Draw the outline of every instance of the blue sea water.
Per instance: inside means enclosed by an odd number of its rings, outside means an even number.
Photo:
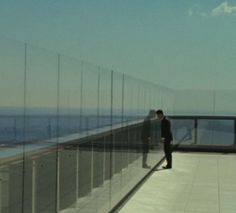
[[[0,116],[0,144],[16,144],[24,142],[33,143],[42,140],[54,138],[57,136],[63,136],[71,134],[83,132],[89,130],[107,126],[113,124],[122,123],[122,116],[113,116],[112,119],[109,115],[99,116],[94,115],[86,116],[80,116],[76,115],[72,116],[65,116],[67,115],[56,117],[58,116],[37,115],[33,115],[25,117],[21,116],[6,116]],[[126,120],[132,120],[132,117],[126,118]]]
[[[4,114],[6,115],[0,115],[0,145],[11,145],[25,143],[39,143],[43,140],[54,138],[58,136],[60,137],[76,133],[81,133],[86,131],[116,124],[123,122],[129,121],[137,119],[137,116],[126,116],[123,118],[119,115],[110,116],[109,114],[97,116],[98,115],[85,115],[81,116],[77,115],[65,115],[55,116],[44,114],[31,114],[24,117],[16,114],[10,115]],[[198,143],[199,144],[232,145],[234,142],[234,120],[204,120],[200,119],[198,122],[198,128],[196,132],[194,129],[194,120],[172,120],[172,129],[174,137],[174,142],[178,143],[181,141],[186,144]],[[196,133],[198,141],[193,141]]]

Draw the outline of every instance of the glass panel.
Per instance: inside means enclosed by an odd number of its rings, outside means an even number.
[[[173,141],[174,144],[183,144],[181,145],[189,144],[193,144],[194,142],[195,137],[194,124],[194,120],[188,119],[173,119],[172,121],[172,125]]]
[[[207,120],[203,119],[205,120],[198,120],[198,127],[197,144],[206,145],[218,145],[222,146],[233,145],[234,143],[234,121],[232,120]]]
[[[82,96],[83,94],[82,103],[82,111],[83,109],[82,118],[82,131],[86,131],[98,128],[97,127],[97,120],[96,122],[97,116],[97,112],[98,92],[98,67],[95,66],[87,63],[83,63],[83,83],[82,92],[83,90]]]
[[[92,182],[93,178],[92,175],[93,170],[92,165],[92,141],[85,141],[85,142],[79,145],[79,191],[78,195],[80,199],[78,200],[76,208],[77,207],[81,212],[90,210],[91,208],[91,211],[95,211],[96,206],[93,206],[97,204],[93,202],[92,191]]]
[[[65,57],[60,57],[60,84],[59,82],[60,87],[59,94],[60,94],[59,99],[59,136],[66,136],[81,132],[83,127],[85,124],[79,121],[82,119],[81,110],[80,111],[82,102],[81,99],[82,93],[81,95],[82,89],[82,62],[77,61],[73,59]],[[73,136],[76,138],[76,135]]]
[[[57,140],[58,120],[57,113],[58,91],[58,69],[59,59],[57,55],[32,46],[27,46],[27,54],[26,83],[26,115],[25,148],[25,162],[26,166],[25,171],[25,180],[24,184],[25,196],[28,196],[25,202],[26,207],[27,206],[31,205],[27,203],[33,203],[32,207],[37,212],[55,212],[59,203],[57,200],[58,191],[57,184],[59,184],[57,177],[57,148],[56,150],[58,139]]]
[[[22,204],[23,176],[23,156],[24,146],[24,84],[25,56],[25,48],[24,44],[15,42],[2,38],[0,38],[0,101],[1,99],[0,106],[0,212],[17,212],[23,208]]]
[[[111,192],[111,204],[112,206],[123,197],[119,197],[122,184],[122,148],[123,146],[121,138],[121,131],[123,130],[117,131],[113,132],[113,138],[112,144],[113,148],[112,153],[112,165]],[[112,102],[112,108],[113,106],[112,115],[112,122],[114,128],[116,124],[121,124],[122,118],[122,103],[123,98],[122,94],[123,84],[123,77],[122,75],[115,72],[113,72],[112,75],[113,79],[112,84],[113,89]]]
[[[107,180],[105,183],[105,151],[104,153],[105,148],[104,146],[105,141],[105,137],[101,137],[93,141],[93,188],[95,189],[93,193],[93,196],[95,200],[96,204],[96,210],[99,212],[107,212],[109,207],[109,188],[110,184],[107,184]]]
[[[113,205],[123,197],[128,192],[134,187],[136,183],[142,179],[147,173],[163,156],[162,148],[159,144],[160,130],[160,123],[155,120],[150,121],[150,128],[146,131],[150,131],[150,136],[152,139],[147,155],[147,162],[150,167],[148,168],[143,168],[143,162],[144,158],[143,153],[143,143],[142,138],[144,115],[146,119],[148,118],[150,107],[153,106],[154,101],[152,101],[152,91],[153,87],[147,84],[130,77],[125,76],[124,95],[124,118],[126,122],[123,124],[123,128],[115,131],[113,140],[115,146],[112,154],[113,164],[112,168],[113,174],[111,183],[111,193],[112,197],[111,204]],[[117,78],[114,82],[122,81],[122,78]],[[119,88],[117,91],[123,88],[116,87],[116,83],[114,83],[115,88]],[[153,89],[153,93],[157,92]],[[140,118],[142,121],[140,124]],[[155,117],[155,110],[154,115]]]
[[[99,94],[99,101],[98,116],[99,114],[98,125],[100,127],[110,127],[111,125],[111,72],[105,69],[101,69],[100,67],[99,82],[99,89],[100,87]]]
[[[102,170],[98,174],[98,168],[94,167],[94,171],[97,175],[95,180],[97,179],[101,180],[101,177],[98,176],[102,174],[102,182],[97,189],[96,198],[97,196],[97,212],[106,212],[110,209],[111,201],[111,188],[112,166],[112,144],[111,129],[112,125],[111,124],[112,120],[111,113],[111,72],[103,68],[99,68],[99,89],[98,114],[97,112],[98,118],[98,126],[102,131],[106,130],[108,134],[98,140],[94,142],[94,154],[93,161],[99,162],[99,169],[102,165]],[[101,163],[102,160],[102,164]]]
[[[52,212],[68,210],[98,212],[107,212],[150,170],[143,167],[143,140],[142,135],[144,120],[148,118],[150,109],[160,105],[169,110],[170,104],[170,95],[161,88],[145,82],[80,61],[62,56],[28,45],[19,45],[21,60],[15,59],[13,65],[9,59],[3,59],[4,72],[1,70],[2,79],[8,80],[18,86],[16,88],[2,81],[1,95],[2,99],[0,123],[1,136],[1,159],[0,172],[1,178],[0,187],[1,199],[0,206],[2,211],[14,212],[18,209],[23,209],[23,212]],[[162,148],[159,143],[160,131],[160,123],[153,120],[150,125],[151,142],[147,156],[147,162],[152,168],[163,156]],[[11,150],[14,155],[21,156],[24,161],[18,160],[10,166],[2,162],[2,156],[6,155]],[[10,57],[16,46],[7,47]],[[21,76],[17,71],[14,75],[8,70],[21,69]],[[10,98],[3,93],[5,89],[9,90]],[[21,79],[20,83],[14,79]],[[8,43],[4,42],[3,46]]]
[[[81,81],[82,75],[82,62],[76,60],[68,57],[60,56],[60,78],[59,87],[60,85],[59,94],[59,124],[58,122],[60,140],[59,141],[63,148],[60,152],[59,176],[60,184],[60,210],[64,210],[68,208],[72,208],[76,207],[79,196],[79,153],[78,146],[72,141],[78,141],[80,137],[80,134],[82,131],[80,119],[82,118],[81,111],[81,99],[82,85]]]

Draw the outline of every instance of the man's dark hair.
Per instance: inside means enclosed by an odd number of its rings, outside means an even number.
[[[160,114],[164,115],[163,110],[160,109],[156,111],[156,114]]]

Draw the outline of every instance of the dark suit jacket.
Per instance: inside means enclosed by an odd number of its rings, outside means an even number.
[[[169,120],[165,117],[164,117],[161,122],[161,137],[166,139],[164,140],[167,142],[169,142],[173,140],[173,138],[171,130],[171,124]]]

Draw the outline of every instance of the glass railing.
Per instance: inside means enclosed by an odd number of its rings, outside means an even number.
[[[113,208],[145,175],[161,161],[163,157],[162,145],[159,143],[160,133],[160,124],[155,119],[151,123],[150,135],[152,139],[150,146],[150,150],[147,154],[147,160],[148,168],[143,168],[143,147],[142,134],[144,126],[142,121],[131,121],[124,124],[116,124],[112,129],[104,127],[98,130],[91,130],[88,135],[74,134],[59,138],[59,142],[57,147],[50,145],[50,141],[46,144],[29,144],[25,145],[25,155],[23,159],[21,156],[21,151],[18,146],[10,149],[6,148],[1,151],[1,177],[0,181],[1,203],[1,212],[107,212]]]
[[[195,148],[197,150],[203,149],[208,150],[214,150],[218,149],[221,150],[236,151],[236,117],[232,116],[169,116],[172,120],[172,129],[174,137],[174,144],[178,144],[178,148]]]
[[[137,79],[127,75],[83,61],[45,50],[28,44],[0,38],[0,169],[0,213],[30,212],[34,213],[73,212],[109,212],[163,157],[162,146],[159,142],[160,134],[160,123],[151,121],[152,140],[149,153],[143,153],[143,122],[151,109],[160,108],[171,117],[175,148],[189,149],[224,150],[235,150],[235,90],[194,90],[174,90],[155,84]],[[143,168],[143,161],[146,157],[150,167]],[[191,116],[176,116],[180,114],[187,114]]]
[[[26,212],[39,213],[66,212],[66,209],[75,209],[76,211],[105,212],[110,210],[129,189],[151,169],[142,169],[142,152],[140,138],[142,123],[150,109],[158,107],[170,114],[173,110],[172,90],[158,85],[139,80],[129,76],[79,60],[68,57],[28,44],[0,38],[0,161],[0,213],[7,213]],[[149,159],[151,167],[159,161],[163,154],[151,154],[156,149],[153,144]]]

